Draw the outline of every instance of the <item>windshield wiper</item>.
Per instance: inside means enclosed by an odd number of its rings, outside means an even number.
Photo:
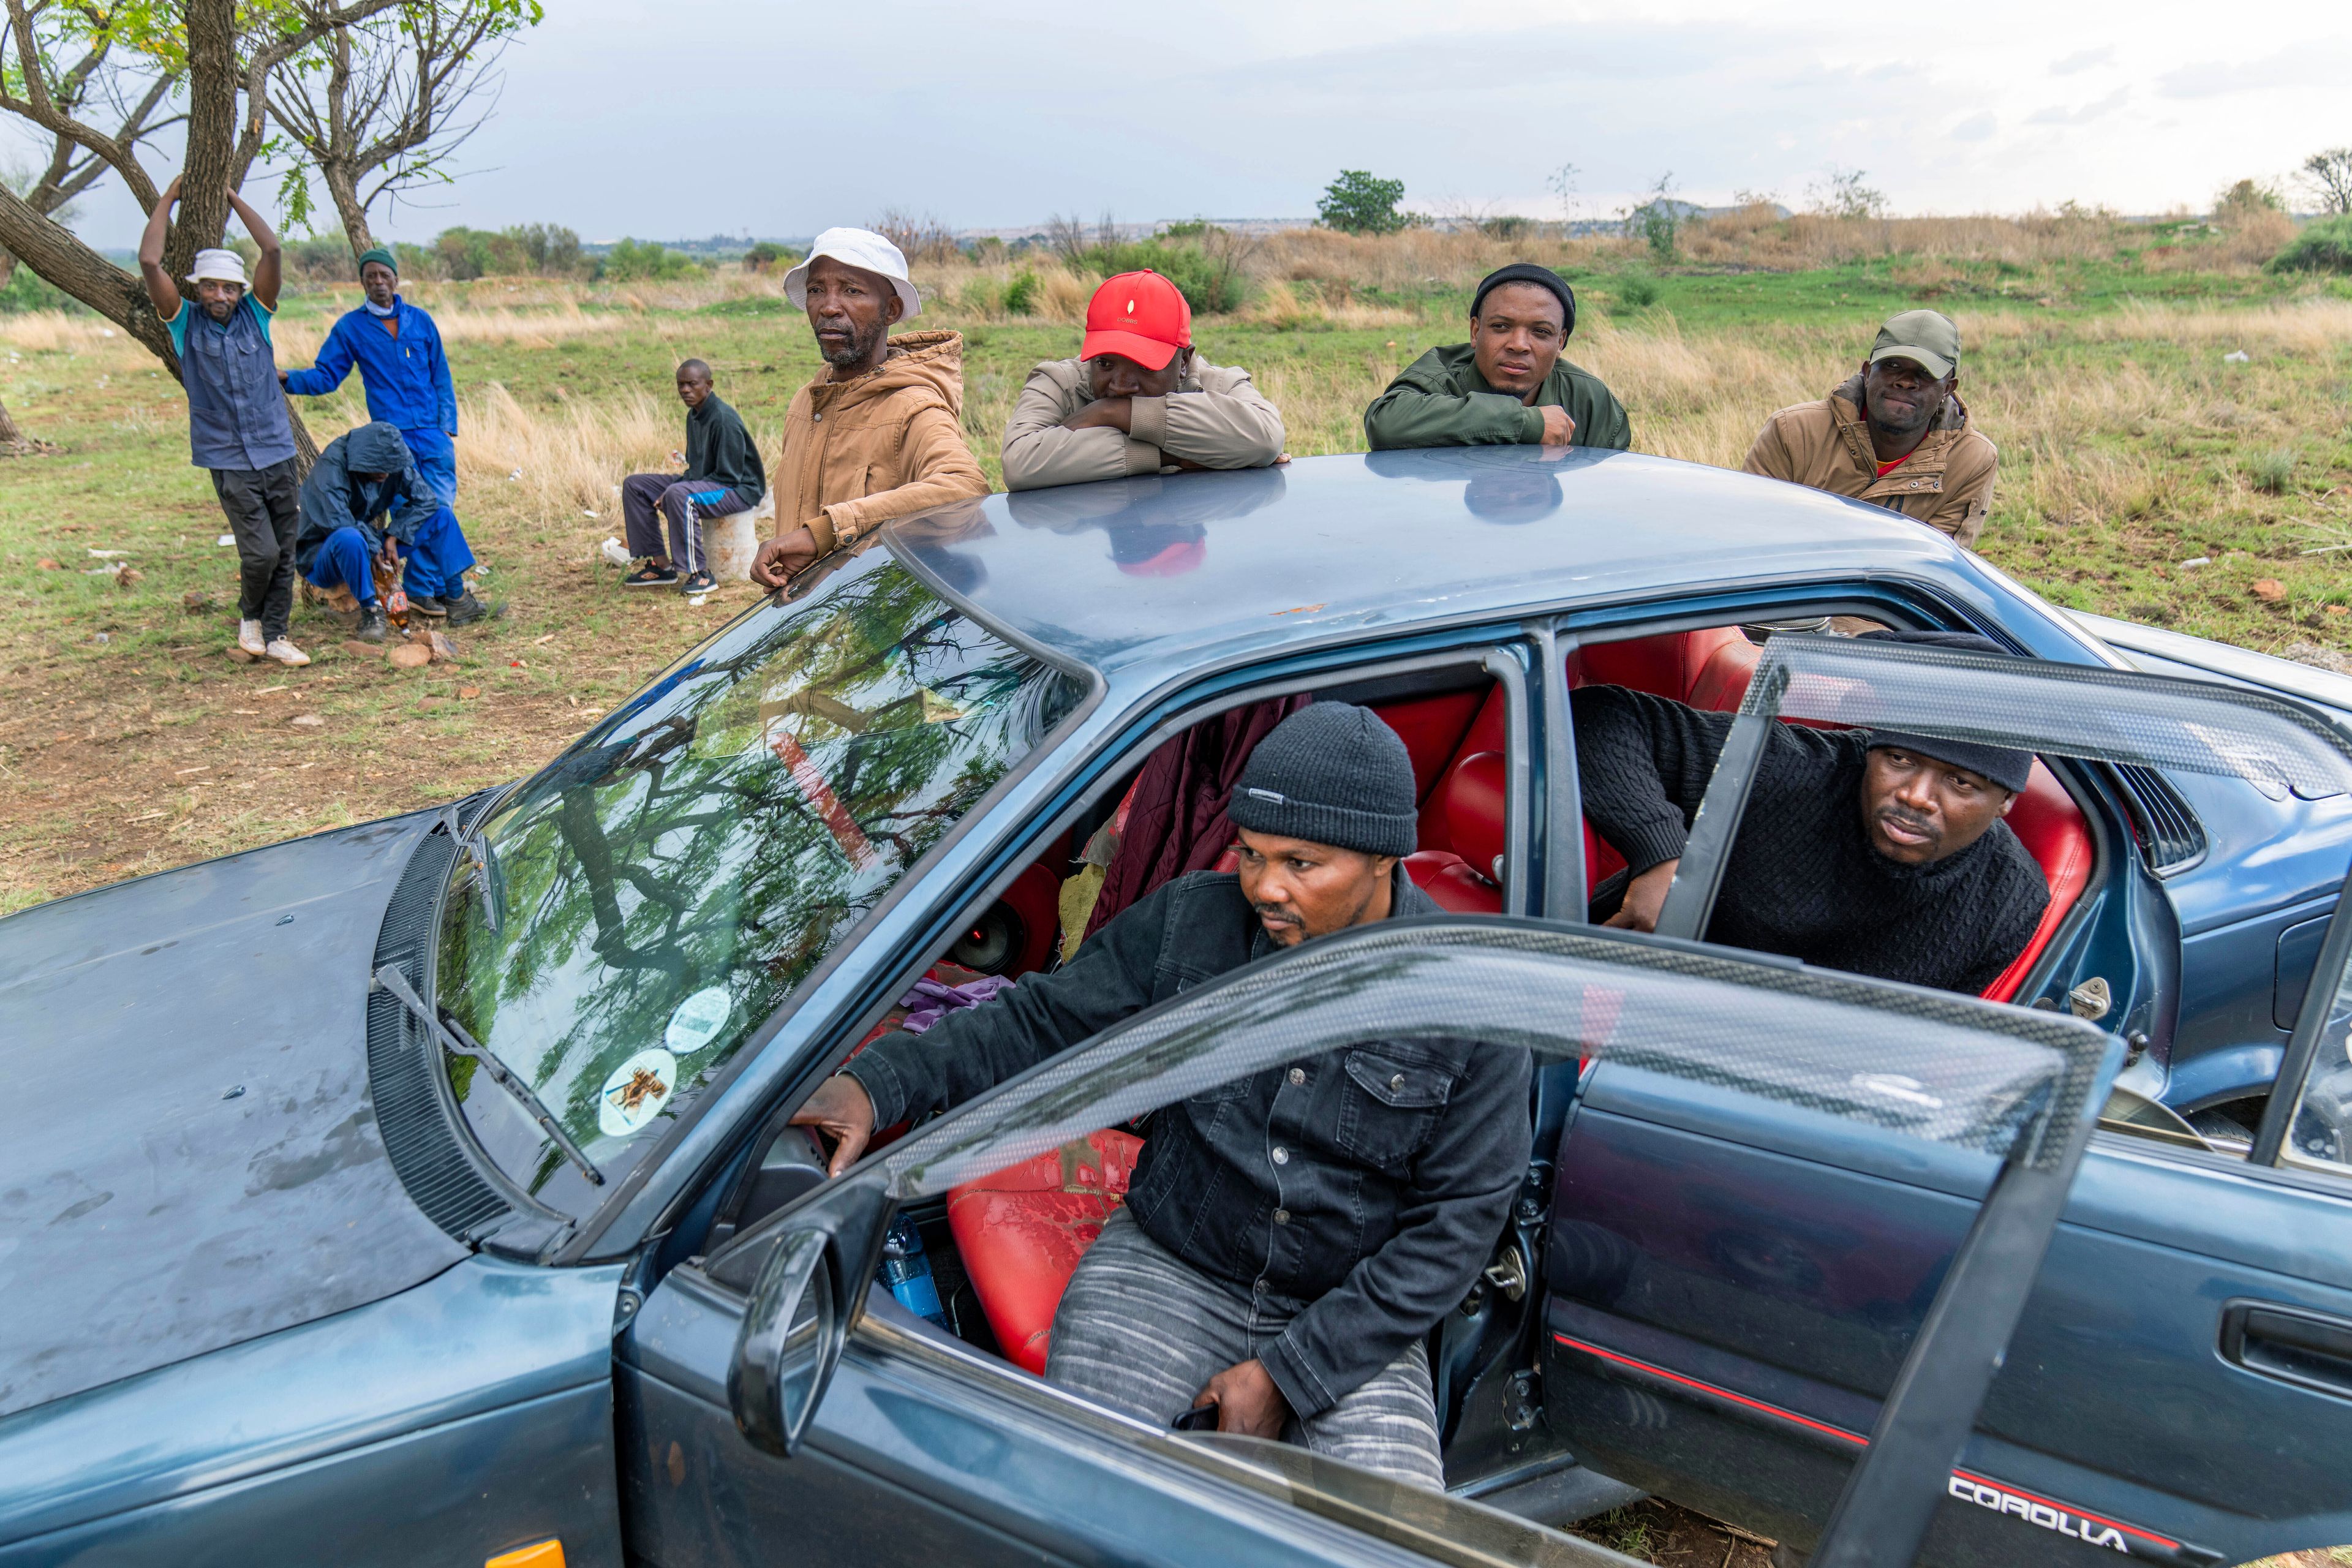
[[[495,1054],[471,1038],[455,1018],[435,1017],[395,966],[388,964],[377,969],[372,978],[372,989],[382,989],[392,994],[453,1054],[474,1058],[491,1078],[523,1107],[570,1161],[594,1185],[603,1186],[606,1179],[551,1114],[528,1084],[511,1072]]]

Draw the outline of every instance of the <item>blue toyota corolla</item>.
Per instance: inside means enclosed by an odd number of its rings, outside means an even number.
[[[431,812],[326,834],[76,896],[0,921],[0,1059],[14,1110],[0,1154],[0,1564],[554,1564],[1622,1562],[1549,1527],[1654,1492],[1836,1563],[2058,1563],[2097,1552],[2204,1564],[2352,1542],[2352,1083],[2340,889],[2352,851],[2352,680],[2191,638],[2060,612],[1939,536],[1885,511],[1733,473],[1623,454],[1510,447],[1350,457],[996,497],[900,522],[729,624],[530,779]],[[1039,1350],[1068,1271],[1118,1196],[1154,1108],[1366,1038],[1473,1031],[1535,1052],[1535,1158],[1478,1283],[1429,1338],[1450,1489],[1423,1493],[1285,1446],[1146,1428],[1045,1384]],[[823,1150],[788,1116],[849,1053],[946,984],[1055,967],[1108,875],[1133,891],[1185,867],[1121,864],[1122,826],[1147,758],[1258,733],[1246,716],[1309,693],[1369,705],[1405,741],[1423,800],[1413,877],[1449,914],[1331,938],[1176,997],[823,1178]],[[2040,759],[2008,820],[2048,879],[2051,906],[2023,954],[1979,999],[1926,992],[1700,942],[1769,724],[1874,725],[2032,750]],[[1738,713],[1655,934],[1595,928],[1587,903],[1618,863],[1580,822],[1570,710],[1598,682]],[[2029,658],[2007,660],[1856,637],[1874,627],[1969,629]]]

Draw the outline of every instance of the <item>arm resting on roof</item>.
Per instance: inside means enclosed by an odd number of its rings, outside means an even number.
[[[1245,372],[1223,369],[1214,374],[1220,387],[1134,399],[1130,433],[1134,438],[1159,447],[1169,458],[1187,460],[1213,469],[1240,469],[1271,465],[1281,455],[1286,433],[1280,413],[1255,387]]]
[[[1364,1384],[1460,1303],[1490,1255],[1526,1171],[1532,1140],[1528,1111],[1532,1059],[1524,1048],[1486,1045],[1470,1053],[1471,1070],[1454,1087],[1430,1142],[1414,1163],[1412,1191],[1399,1214],[1397,1231],[1342,1281],[1291,1321],[1260,1359],[1295,1412],[1302,1417],[1318,1414]]]
[[[985,475],[965,444],[956,417],[941,405],[921,407],[909,420],[900,447],[908,480],[897,488],[825,507],[810,524],[822,552],[827,552],[857,539],[883,522],[934,506],[987,495],[990,488]]]
[[[1544,424],[1542,412],[1504,394],[1435,395],[1399,379],[1368,407],[1364,418],[1367,439],[1373,449],[1411,448],[1456,445],[1532,444],[1540,440]]]
[[[1003,473],[1007,490],[1036,489],[1157,472],[1163,460],[1158,447],[1107,426],[1071,431],[1060,422],[1068,416],[1067,400],[1045,368],[1031,373],[1005,427],[1003,452]]]

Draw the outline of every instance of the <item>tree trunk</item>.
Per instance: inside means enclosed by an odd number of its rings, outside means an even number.
[[[197,249],[219,246],[229,216],[227,195],[234,177],[237,142],[236,103],[239,78],[236,61],[236,0],[187,0],[184,10],[188,54],[187,89],[188,115],[180,205],[165,250],[165,270],[175,279],[184,278]]]
[[[4,403],[0,403],[0,456],[20,454],[30,450],[32,445],[16,424]]]
[[[156,315],[140,279],[112,264],[62,226],[40,216],[11,192],[0,184],[0,247],[13,254],[38,276],[88,307],[150,349],[178,380],[180,372],[167,329]]]
[[[354,258],[374,245],[364,205],[359,200],[353,171],[339,164],[321,162],[321,174],[346,234]]]

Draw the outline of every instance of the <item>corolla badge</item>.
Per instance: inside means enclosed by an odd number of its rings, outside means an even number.
[[[677,1080],[677,1061],[670,1050],[656,1047],[638,1052],[621,1064],[604,1081],[598,1101],[599,1127],[606,1136],[618,1137],[633,1134],[653,1119],[672,1096]]]
[[[663,1046],[675,1056],[687,1056],[710,1043],[725,1026],[732,1012],[732,999],[724,986],[710,986],[694,993],[680,1002],[668,1019]]]

